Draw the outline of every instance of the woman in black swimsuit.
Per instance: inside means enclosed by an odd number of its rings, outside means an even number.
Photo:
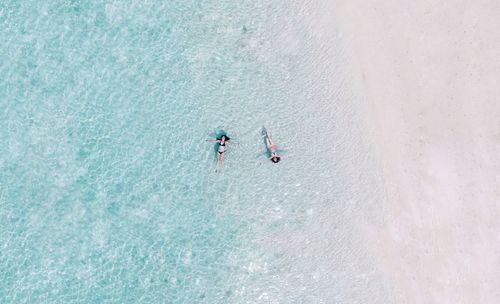
[[[219,172],[221,168],[223,161],[223,155],[225,151],[226,142],[227,143],[229,143],[230,139],[229,137],[225,135],[222,135],[216,139],[211,139],[206,141],[217,142],[219,143],[217,151],[217,160],[215,172]]]

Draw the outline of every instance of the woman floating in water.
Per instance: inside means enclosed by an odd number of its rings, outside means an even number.
[[[222,135],[216,139],[210,139],[205,141],[215,142],[219,143],[217,151],[217,160],[215,172],[220,172],[222,166],[223,160],[223,155],[225,151],[225,147],[226,143],[229,143],[230,139],[227,135],[224,134]]]
[[[281,159],[277,152],[274,144],[270,136],[265,127],[264,126],[264,131],[266,142],[267,149],[269,150],[270,154],[270,155],[269,159],[274,163],[278,163]]]

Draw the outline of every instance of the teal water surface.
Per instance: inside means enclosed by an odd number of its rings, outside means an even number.
[[[309,55],[307,32],[301,28],[301,13],[288,7],[286,2],[190,0],[178,1],[1,1],[0,7],[0,303],[358,303],[371,297],[355,290],[379,291],[354,249],[351,221],[369,196],[362,188],[372,186],[356,165],[364,157],[351,154],[358,147],[350,134],[351,110],[342,93],[342,79],[328,86],[321,82],[324,73]],[[214,174],[214,146],[204,141],[224,129],[239,144],[229,146],[222,174]],[[261,129],[265,124],[288,156],[277,166],[265,161]],[[284,39],[273,37],[277,33],[292,33]],[[316,227],[314,222],[326,215],[324,224]],[[308,264],[317,255],[319,265]]]

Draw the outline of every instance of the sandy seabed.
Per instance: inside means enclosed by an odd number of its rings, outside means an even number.
[[[500,296],[500,109],[500,59],[500,1],[382,1],[324,1],[317,15],[333,14],[342,46],[350,64],[350,71],[357,102],[363,113],[365,125],[383,182],[386,199],[383,204],[383,220],[380,225],[365,224],[366,237],[377,269],[388,282],[390,297],[394,303],[497,303]]]

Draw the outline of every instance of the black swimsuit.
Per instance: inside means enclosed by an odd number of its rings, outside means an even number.
[[[223,154],[225,152],[225,148],[221,151],[219,150],[221,146],[224,147],[225,147],[225,143],[230,140],[230,138],[224,135],[223,134],[220,138],[216,138],[220,141],[221,141],[219,144],[219,148],[217,152],[220,154]],[[222,145],[222,138],[225,137],[224,145],[223,143]]]
[[[225,141],[224,144],[220,143],[219,146],[218,151],[216,151],[220,154],[223,154],[225,152],[224,148],[221,152],[220,149],[220,147],[225,147]]]

